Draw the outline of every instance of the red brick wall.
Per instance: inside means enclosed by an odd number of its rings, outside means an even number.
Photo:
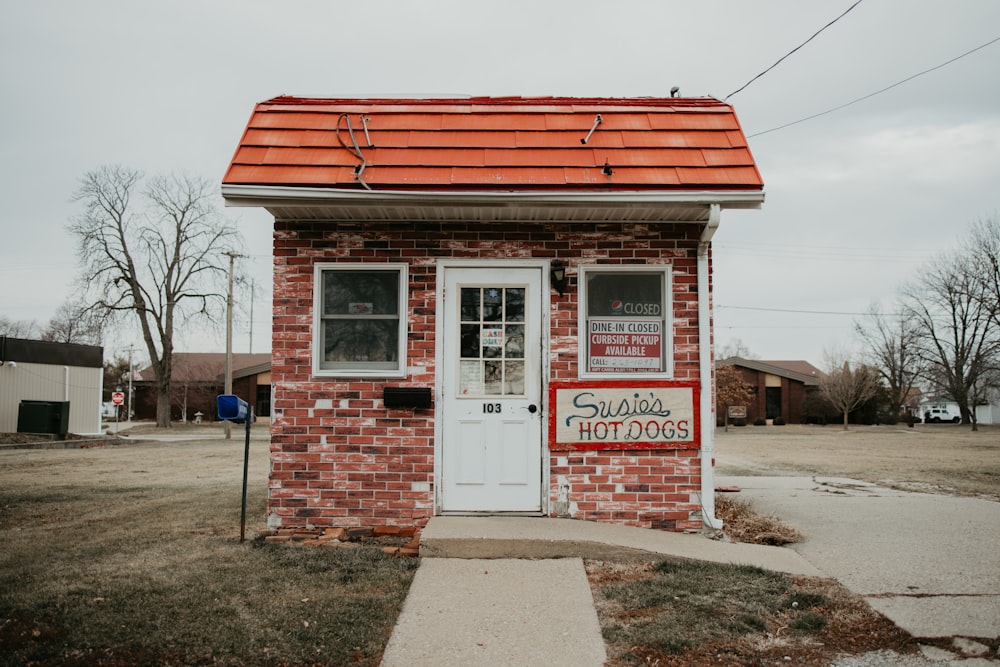
[[[435,261],[450,258],[559,258],[570,268],[571,284],[564,298],[551,292],[550,368],[552,380],[574,380],[577,376],[577,291],[575,267],[582,263],[619,264],[672,264],[674,356],[675,379],[698,380],[698,345],[696,256],[698,225],[594,223],[350,223],[277,221],[275,227],[274,328],[272,350],[272,381],[274,385],[268,512],[272,526],[422,525],[433,515],[434,410],[383,409],[381,398],[384,385],[434,387]],[[311,373],[312,289],[314,263],[334,261],[403,262],[410,264],[408,367],[420,369],[400,381],[313,378]],[[700,529],[700,462],[697,451],[669,451],[554,453],[550,461],[551,514],[674,530]]]

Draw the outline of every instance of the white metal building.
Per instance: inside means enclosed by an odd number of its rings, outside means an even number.
[[[103,348],[99,346],[59,343],[21,339],[0,336],[0,433],[17,432],[19,411],[22,401],[52,401],[69,403],[69,416],[68,431],[75,433],[99,433],[101,429],[100,411],[103,386]]]

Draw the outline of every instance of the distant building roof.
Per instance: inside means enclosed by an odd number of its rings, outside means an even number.
[[[0,335],[0,363],[12,361],[17,362],[79,367],[86,368],[103,368],[103,347],[99,346],[71,343],[63,343],[10,337]]]
[[[737,366],[799,381],[808,386],[818,385],[818,379],[822,376],[822,372],[810,363],[802,360],[790,361],[765,361],[751,360],[740,357],[732,357],[717,361],[717,366]]]
[[[438,99],[323,99],[279,97],[257,104],[223,180],[224,186],[243,185],[363,189],[520,191],[761,190],[764,185],[732,106],[711,98],[641,98],[481,97]]]
[[[219,380],[225,373],[226,353],[173,353],[172,379],[176,382],[213,382]],[[270,368],[271,353],[254,354],[242,353],[233,353],[233,377],[239,377],[255,374],[244,372],[253,368],[262,368],[256,372],[265,372]],[[143,380],[150,380],[154,379],[153,367],[148,367],[139,372]]]

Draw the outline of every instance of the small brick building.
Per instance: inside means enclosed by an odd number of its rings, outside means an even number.
[[[763,184],[732,107],[713,99],[468,98],[464,99],[309,99],[281,97],[256,105],[223,181],[227,205],[264,207],[275,217],[271,455],[267,518],[271,526],[423,525],[434,514],[505,514],[570,517],[681,531],[720,525],[714,514],[712,463],[711,240],[725,208],[760,208]]]
[[[754,388],[754,398],[747,407],[746,422],[751,423],[759,419],[772,420],[780,418],[789,423],[805,423],[809,416],[809,399],[817,392],[821,373],[817,368],[808,362],[800,360],[778,361],[765,361],[751,360],[739,357],[732,357],[718,362],[718,366],[733,366],[739,370],[743,381]]]

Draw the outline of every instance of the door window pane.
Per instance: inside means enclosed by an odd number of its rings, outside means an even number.
[[[491,287],[461,287],[460,320],[460,365],[459,392],[461,396],[524,395],[525,391],[524,339],[525,335],[525,287]]]
[[[525,288],[509,288],[506,290],[505,309],[505,318],[507,322],[523,322],[525,314]]]

